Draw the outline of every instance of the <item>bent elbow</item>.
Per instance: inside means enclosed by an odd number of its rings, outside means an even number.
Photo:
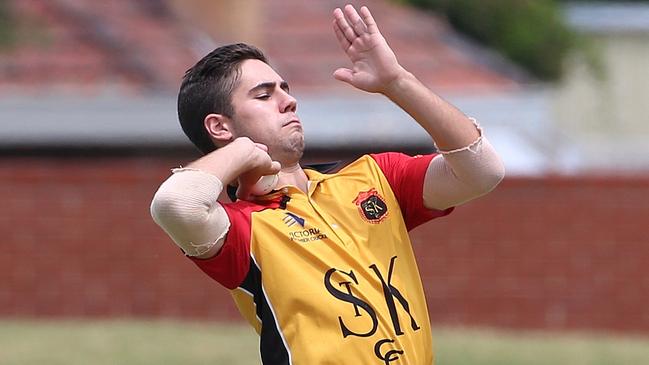
[[[160,188],[153,197],[150,207],[150,214],[155,223],[164,229],[171,224],[175,223],[177,224],[183,217],[182,208],[178,198],[173,194]]]
[[[487,168],[482,170],[477,178],[472,179],[472,183],[474,184],[473,189],[479,197],[480,196],[484,195],[495,189],[505,176],[505,167],[502,159],[498,156],[491,162]]]
[[[155,194],[151,202],[150,207],[150,214],[152,218],[159,226],[163,226],[165,222],[169,216],[178,215],[173,212],[178,210],[177,209],[175,202],[168,194],[160,189]]]
[[[190,199],[186,196],[172,191],[167,191],[160,189],[154,196],[150,208],[151,215],[154,221],[165,230],[169,227],[185,227],[186,230],[191,230],[203,225],[208,221],[210,214],[210,210],[208,205],[194,199]]]
[[[484,177],[481,188],[484,194],[488,193],[497,187],[500,182],[504,179],[505,175],[505,166],[499,156],[498,161],[491,166],[487,171],[484,171]]]

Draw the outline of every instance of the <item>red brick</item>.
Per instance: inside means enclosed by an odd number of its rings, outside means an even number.
[[[649,313],[645,304],[649,301],[649,250],[644,221],[649,214],[649,177],[615,178],[581,176],[568,178],[508,179],[489,196],[461,207],[452,215],[417,228],[412,235],[433,321],[437,323],[497,326],[512,328],[589,328],[628,331],[649,331]],[[0,176],[7,177],[0,189],[0,198],[11,214],[0,217],[0,226],[5,233],[0,259],[0,316],[138,316],[234,320],[240,318],[227,291],[211,281],[189,262],[149,218],[148,208],[151,196],[175,161],[160,159],[105,159],[99,169],[89,161],[34,159],[28,161],[3,158],[0,162]],[[149,167],[136,173],[134,166]]]

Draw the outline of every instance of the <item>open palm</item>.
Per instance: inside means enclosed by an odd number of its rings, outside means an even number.
[[[359,14],[352,5],[346,5],[344,11],[338,8],[334,10],[333,28],[340,45],[353,64],[351,68],[339,68],[333,73],[336,79],[346,82],[359,89],[370,92],[383,92],[399,75],[404,70],[399,64],[394,53],[380,32],[368,8],[362,7]]]

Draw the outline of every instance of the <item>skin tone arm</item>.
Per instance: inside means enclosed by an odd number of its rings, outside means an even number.
[[[272,160],[265,145],[253,142],[248,137],[241,137],[185,166],[187,170],[196,170],[216,176],[220,182],[224,186],[238,180],[239,186],[237,193],[240,197],[249,197],[251,188],[261,175],[269,175],[278,173],[281,167],[279,162]],[[157,223],[184,238],[178,244],[187,252],[187,239],[199,239],[198,244],[205,242],[199,240],[207,235],[199,234],[203,231],[210,233],[205,228],[206,224],[224,229],[230,225],[222,219],[226,219],[225,214],[215,201],[203,195],[192,195],[192,204],[186,205],[184,200],[178,200],[176,192],[179,180],[175,180],[176,188],[169,193],[164,192],[168,190],[162,187],[156,194],[152,207],[152,214]],[[191,255],[198,258],[205,259],[215,256],[224,244],[223,239],[219,239],[204,252]],[[203,177],[200,182],[192,181],[186,188],[195,191],[205,190]],[[206,234],[213,238],[216,234]],[[212,185],[206,190],[212,190]],[[201,202],[196,206],[195,201]],[[211,206],[207,210],[204,206]],[[222,193],[217,190],[216,194]]]
[[[271,159],[267,152],[268,150],[266,146],[262,144],[253,142],[248,137],[241,137],[234,140],[234,141],[190,163],[187,167],[204,171],[217,177],[225,185],[231,184],[233,181],[238,180],[238,188],[237,195],[242,199],[246,200],[250,195],[250,189],[257,181],[261,176],[276,174],[280,171],[281,167],[280,163]]]
[[[395,55],[381,34],[372,16],[366,7],[362,7],[359,14],[350,4],[343,9],[334,9],[333,28],[340,45],[352,62],[352,68],[339,68],[334,73],[335,78],[364,91],[383,94],[414,118],[428,133],[441,151],[450,151],[459,149],[463,151],[436,157],[429,164],[424,180],[423,203],[428,209],[445,209],[465,202],[485,194],[494,188],[504,176],[504,165],[495,151],[486,139],[480,139],[480,133],[472,121],[456,108],[435,94],[399,64]],[[476,142],[473,150],[462,150]]]
[[[228,223],[219,219],[224,213],[222,206],[212,204],[220,191],[212,190],[213,185],[225,185],[237,181],[239,186],[237,194],[243,201],[249,198],[251,188],[260,176],[278,173],[293,177],[294,182],[285,179],[287,183],[300,186],[298,177],[307,180],[298,164],[295,170],[289,165],[282,172],[280,164],[269,156],[267,147],[242,137],[191,163],[186,168],[200,170],[217,178],[206,184],[194,173],[180,174],[169,187],[177,187],[198,193],[189,204],[178,198],[178,190],[166,189],[166,183],[161,186],[152,204],[152,214],[157,223],[163,227],[186,252],[194,251],[199,258],[208,258],[217,254],[224,242],[218,232],[227,232]],[[479,134],[472,122],[459,111],[429,90],[401,66],[379,31],[368,9],[363,6],[360,16],[352,6],[346,6],[344,12],[338,8],[334,12],[334,30],[341,46],[353,63],[352,69],[342,68],[334,71],[334,77],[364,91],[384,94],[408,113],[426,129],[441,150],[450,150],[465,147],[477,139]],[[497,165],[498,159],[493,149],[483,148],[483,152],[465,157],[473,152],[462,152],[452,156],[438,156],[431,161],[424,180],[424,205],[429,208],[442,209],[469,200],[487,192],[502,178]],[[195,251],[205,243],[214,242],[214,237],[220,237],[206,252]],[[494,177],[481,188],[474,183],[490,175]],[[201,230],[207,220],[214,231]],[[489,153],[492,158],[486,158]]]
[[[395,55],[380,32],[370,12],[367,7],[361,7],[360,14],[350,4],[342,10],[338,8],[334,10],[333,28],[341,47],[353,63],[352,68],[339,68],[334,73],[335,78],[364,91],[383,94],[414,118],[428,132],[441,150],[451,150],[468,145],[478,138],[479,134],[472,122],[459,110],[436,95],[399,64]]]

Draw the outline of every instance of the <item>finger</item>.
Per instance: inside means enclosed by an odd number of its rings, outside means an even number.
[[[356,35],[360,36],[368,32],[365,24],[357,12],[355,8],[351,5],[347,5],[344,9],[344,14],[347,19],[349,19],[349,23],[352,27]]]
[[[346,52],[347,50],[351,45],[351,44],[344,35],[342,31],[338,25],[336,20],[334,20],[333,23],[333,28],[337,39],[342,49]]]
[[[369,10],[366,6],[362,6],[360,10],[361,15],[365,24],[367,27],[369,33],[372,34],[379,33],[379,30],[373,17]]]
[[[333,75],[335,79],[351,84],[352,84],[353,76],[353,72],[351,69],[343,68],[338,68],[340,69],[335,70]]]
[[[259,143],[255,143],[255,147],[256,147],[264,151],[264,152],[268,152],[268,147],[266,145]]]
[[[237,198],[241,200],[250,200],[251,195],[252,185],[246,184],[247,185],[241,184],[239,184],[236,193]]]
[[[281,163],[277,161],[272,161],[270,168],[266,174],[266,175],[270,175],[279,173],[281,169]]]
[[[356,34],[347,21],[342,11],[337,7],[334,11],[334,18],[343,34],[347,40],[351,43],[357,38]]]

